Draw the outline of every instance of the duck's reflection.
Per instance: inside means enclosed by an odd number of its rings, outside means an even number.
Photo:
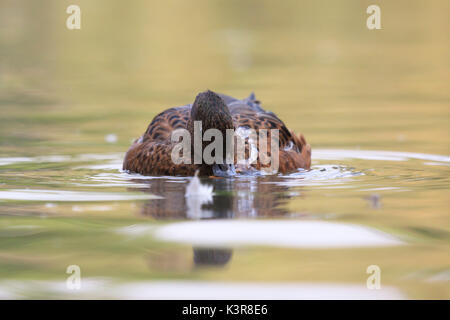
[[[201,179],[202,185],[212,186],[213,194],[191,197],[186,197],[186,190],[190,179],[158,179],[148,180],[149,188],[141,191],[164,197],[162,199],[150,200],[144,204],[141,211],[142,215],[158,219],[194,219],[198,220],[211,219],[221,219],[283,216],[289,213],[282,207],[290,197],[288,187],[272,183],[274,178],[266,177],[244,177],[240,178],[222,178],[218,179],[208,178]],[[233,253],[231,248],[215,248],[193,247],[193,260],[195,267],[226,266],[230,261]]]

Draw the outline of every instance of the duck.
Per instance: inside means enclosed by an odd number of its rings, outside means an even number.
[[[264,169],[268,166],[258,157],[244,169],[239,166],[234,156],[234,162],[218,161],[209,164],[202,160],[200,163],[193,161],[174,163],[171,157],[175,144],[172,140],[172,134],[175,130],[184,129],[193,136],[195,134],[194,123],[200,120],[202,133],[212,128],[218,130],[225,136],[230,129],[236,132],[245,132],[251,129],[258,133],[261,129],[278,129],[278,137],[275,141],[278,145],[278,165],[273,174],[279,173],[286,174],[302,169],[309,170],[311,165],[311,146],[307,143],[303,134],[296,134],[287,128],[283,121],[272,112],[263,109],[260,102],[252,92],[246,99],[239,99],[223,94],[208,90],[198,94],[193,103],[182,106],[170,108],[156,115],[150,123],[142,136],[134,141],[125,155],[123,163],[123,171],[131,173],[136,173],[147,176],[194,176],[198,170],[200,176],[226,176],[244,173],[249,169],[259,171]],[[247,154],[251,146],[247,138],[245,147]],[[270,157],[272,144],[269,144],[267,153]],[[201,152],[208,144],[203,140]],[[259,152],[259,145],[252,145]]]

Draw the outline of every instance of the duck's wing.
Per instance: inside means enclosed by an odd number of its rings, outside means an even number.
[[[189,176],[194,174],[195,170],[195,166],[182,163],[178,164],[174,164],[171,158],[171,153],[173,146],[171,139],[171,135],[174,130],[180,128],[186,128],[186,124],[189,118],[191,106],[186,104],[186,106],[171,108],[162,112],[154,117],[143,136],[135,141],[126,154],[123,165],[123,169],[132,172],[139,173],[145,175],[182,175]]]
[[[185,128],[190,116],[191,104],[183,106],[171,108],[164,111],[159,114],[152,120],[143,136],[143,141],[170,141],[172,132],[173,130],[181,128]]]
[[[183,106],[168,109],[155,116],[142,137],[143,141],[151,140],[154,141],[169,141],[172,133],[175,129],[186,128],[186,126],[190,116],[191,104]],[[259,101],[257,101],[253,93],[246,98],[241,100],[222,94],[218,94],[225,102],[230,109],[230,110],[238,110],[243,105],[248,107],[250,111],[252,110],[256,112],[265,112],[259,105]]]

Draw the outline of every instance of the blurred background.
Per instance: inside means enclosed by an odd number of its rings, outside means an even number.
[[[365,268],[371,264],[380,264],[388,284],[401,289],[403,297],[426,298],[448,298],[450,221],[448,216],[450,107],[450,78],[449,1],[350,1],[314,0],[304,1],[212,1],[0,0],[0,239],[0,285],[6,297],[50,297],[50,293],[41,288],[29,287],[34,280],[65,281],[67,264],[80,264],[87,277],[107,277],[124,282],[132,280],[173,279],[270,282],[365,283]],[[264,107],[276,113],[290,129],[303,133],[312,147],[315,170],[327,169],[338,176],[307,176],[311,183],[288,184],[275,181],[257,181],[258,189],[249,191],[249,185],[216,188],[233,197],[234,191],[249,192],[247,197],[276,192],[277,196],[265,203],[252,199],[249,206],[256,208],[259,215],[291,215],[373,226],[411,243],[405,247],[332,250],[307,250],[260,248],[235,250],[228,269],[193,271],[191,264],[210,255],[187,247],[145,239],[126,240],[109,230],[139,223],[161,223],[155,216],[153,202],[143,204],[139,199],[148,188],[119,172],[121,160],[131,141],[142,134],[153,117],[166,108],[192,102],[197,94],[206,88],[242,99],[253,91]],[[374,150],[415,153],[393,161],[392,154],[383,153],[376,162],[364,156],[334,158],[327,148],[349,150]],[[381,31],[366,28],[367,7],[372,4],[381,6]],[[81,30],[66,29],[67,8],[71,3],[81,7]],[[173,191],[183,199],[184,187],[176,190],[152,181],[151,193],[161,196]],[[86,200],[88,193],[103,192],[91,201],[76,202],[74,194],[66,192],[83,192],[80,197]],[[185,218],[186,207],[174,208],[173,219]],[[157,215],[165,214],[170,203],[161,201]],[[221,261],[228,261],[231,256],[227,250],[218,252]],[[280,189],[265,189],[265,182],[284,187]],[[40,192],[34,199],[26,192],[27,188]],[[331,182],[342,188],[325,189]],[[27,283],[6,285],[7,280]],[[229,204],[234,212],[246,211]],[[117,201],[119,191],[126,201]],[[49,189],[59,196],[48,196]]]

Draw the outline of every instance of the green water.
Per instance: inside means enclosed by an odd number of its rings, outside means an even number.
[[[449,1],[381,1],[382,31],[366,29],[366,9],[371,1],[245,1],[163,1],[76,1],[82,11],[81,30],[67,30],[65,8],[74,1],[0,1],[0,298],[79,298],[178,297],[188,291],[195,297],[208,297],[215,289],[223,297],[224,286],[246,297],[334,297],[401,298],[450,298],[449,134],[450,118]],[[208,88],[244,99],[252,90],[265,108],[272,110],[294,131],[303,133],[312,147],[313,170],[285,176],[201,180],[214,188],[212,198],[196,207],[190,206],[184,195],[189,178],[142,177],[120,172],[122,158],[131,141],[142,134],[154,115],[166,108],[192,102],[197,93]],[[80,266],[83,286],[79,292],[65,288],[68,265]],[[381,290],[366,289],[367,266],[378,265],[381,271]]]

